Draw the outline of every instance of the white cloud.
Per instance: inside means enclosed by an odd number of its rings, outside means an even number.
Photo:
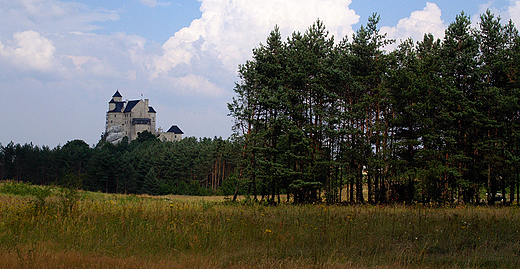
[[[55,48],[50,40],[40,35],[39,33],[32,30],[22,32],[18,32],[13,35],[16,45],[12,46],[6,46],[0,43],[0,55],[7,58],[22,69],[30,69],[44,71],[50,70],[56,63],[54,57]]]
[[[174,85],[177,89],[175,89],[177,93],[188,96],[195,96],[199,95],[206,96],[218,97],[222,96],[225,92],[225,90],[219,87],[205,78],[199,75],[193,74],[189,74],[185,76],[177,78],[171,78],[170,85]]]
[[[509,17],[517,27],[520,26],[520,1],[510,1],[510,5],[507,11]]]
[[[139,0],[141,3],[142,4],[149,7],[163,6],[167,6],[171,4],[168,2],[159,2],[156,0]]]
[[[295,31],[304,31],[318,19],[322,20],[329,31],[338,40],[353,33],[352,25],[358,23],[359,17],[353,10],[349,9],[350,0],[344,1],[292,0],[283,1],[279,0],[202,0],[201,8],[202,14],[201,18],[193,21],[189,27],[181,29],[162,46],[163,55],[155,59],[151,67],[151,77],[156,78],[162,73],[166,73],[184,64],[189,64],[192,59],[198,57],[206,51],[213,50],[217,52],[216,56],[223,64],[227,70],[234,72],[238,65],[250,57],[252,49],[265,40],[276,24],[279,26],[282,35],[286,36]]]
[[[400,20],[396,27],[381,27],[381,32],[388,34],[387,38],[396,39],[397,44],[411,37],[415,41],[421,41],[425,34],[431,33],[436,38],[442,39],[444,36],[445,27],[444,22],[441,18],[441,10],[436,4],[428,2],[423,10],[412,12],[410,17],[406,18]],[[389,48],[390,49],[396,46]]]
[[[154,7],[158,5],[158,2],[155,0],[139,0],[142,4],[147,6],[150,7]]]
[[[83,65],[84,64],[90,61],[96,62],[100,62],[100,60],[94,57],[90,56],[79,56],[67,55],[64,57],[71,59],[76,67],[77,69],[81,69]]]
[[[19,0],[20,4],[26,9],[29,14],[37,16],[55,17],[59,17],[65,15],[65,10],[57,4],[60,2],[46,3],[42,0]]]
[[[479,6],[479,13],[472,16],[472,27],[478,29],[479,27],[478,23],[480,22],[480,16],[486,12],[488,8],[495,17],[501,17],[501,24],[507,24],[510,20],[514,23],[517,28],[520,24],[520,1],[516,0],[509,0],[509,5],[504,6],[500,7],[495,7],[494,2],[490,2],[480,5]]]
[[[66,75],[72,78],[77,77],[92,79],[97,79],[101,82],[108,78],[117,79],[131,78],[133,80],[146,71],[144,66],[149,52],[145,50],[145,39],[138,36],[119,33],[111,35],[98,35],[86,34],[68,33],[63,37],[55,38],[55,41],[59,46],[61,64],[66,67],[63,71]],[[136,73],[134,75],[127,75]]]
[[[8,55],[7,51],[5,51],[4,46],[1,41],[1,38],[0,41],[0,56],[7,57]]]
[[[0,34],[4,33],[9,30],[14,32],[18,31],[22,32],[30,29],[38,32],[46,36],[51,33],[56,33],[62,31],[69,31],[88,32],[101,27],[91,22],[100,22],[120,19],[117,12],[100,8],[92,9],[86,5],[72,1],[44,0],[2,0],[0,3],[0,23],[3,27],[0,30]]]

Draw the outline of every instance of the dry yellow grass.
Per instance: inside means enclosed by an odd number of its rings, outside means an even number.
[[[46,198],[43,204],[35,197],[0,194],[0,268],[260,268],[329,268],[333,269],[374,268],[520,268],[520,208],[457,207],[432,208],[421,206],[365,206],[289,205],[267,206],[251,203],[223,203],[224,197],[149,196],[119,195],[82,192],[69,211],[65,209],[62,198],[56,195]]]
[[[211,259],[201,256],[191,255],[187,256],[179,255],[171,259],[148,257],[149,258],[137,257],[113,257],[105,256],[94,253],[85,253],[80,251],[66,250],[55,250],[51,248],[47,248],[44,244],[18,246],[16,250],[10,251],[0,251],[0,268],[10,269],[13,268],[71,268],[102,269],[125,268],[152,268],[163,269],[170,268],[174,269],[195,268],[217,268],[219,265],[212,263]]]
[[[134,269],[138,268],[155,269],[179,269],[206,268],[211,269],[218,268],[241,269],[309,269],[327,268],[330,269],[364,269],[368,268],[385,269],[394,269],[409,268],[398,264],[372,267],[358,266],[351,264],[344,264],[310,265],[306,261],[290,260],[280,261],[275,259],[271,260],[267,260],[255,265],[250,264],[246,261],[237,264],[225,266],[219,263],[215,263],[213,257],[208,257],[200,255],[177,255],[171,258],[157,257],[151,257],[147,258],[139,257],[110,257],[97,254],[91,254],[78,251],[51,250],[45,247],[45,243],[37,246],[32,245],[28,246],[23,246],[14,251],[0,251],[0,269],[42,269],[65,268],[106,269],[112,269],[116,268],[125,269]]]

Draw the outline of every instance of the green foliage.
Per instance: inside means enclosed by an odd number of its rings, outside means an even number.
[[[176,194],[213,195],[227,179],[235,168],[240,145],[221,138],[207,139],[199,139],[189,137],[177,142],[161,142],[147,134],[143,134],[141,139],[134,140],[130,143],[122,143],[115,145],[101,140],[94,148],[90,148],[86,143],[80,140],[70,141],[62,147],[59,146],[52,150],[26,145],[22,146],[11,143],[4,147],[0,145],[0,174],[3,180],[15,178],[21,181],[36,184],[57,185],[70,190],[84,189],[92,191],[100,191],[110,193],[145,193],[155,195]],[[64,202],[71,199],[64,198]],[[70,196],[64,193],[63,197]]]
[[[227,196],[234,195],[237,190],[237,185],[241,184],[238,180],[238,179],[236,174],[231,174],[230,176],[226,178],[220,187],[217,192],[217,195],[222,195]],[[240,190],[243,188],[239,188],[237,195],[241,195],[245,194]]]
[[[150,131],[146,130],[145,131],[138,133],[138,136],[136,140],[135,139],[136,143],[153,142],[157,142],[158,140],[158,138],[153,134]]]
[[[144,179],[142,189],[143,187],[142,193],[146,193],[152,195],[157,195],[159,191],[159,184],[157,176],[157,174],[154,167],[151,167],[146,175]]]
[[[22,196],[33,196],[41,200],[51,195],[52,191],[50,187],[44,186],[35,186],[28,183],[8,182],[2,182],[0,185],[0,193],[15,195]]]
[[[59,201],[60,201],[59,206],[61,210],[61,214],[71,214],[75,209],[78,205],[78,204],[80,197],[77,189],[67,188],[61,188],[58,193]]]
[[[43,208],[46,204],[46,199],[52,195],[53,191],[51,187],[45,186],[36,186],[29,183],[9,182],[0,182],[0,193],[5,194],[20,196],[31,196],[36,198],[36,206],[39,208]]]

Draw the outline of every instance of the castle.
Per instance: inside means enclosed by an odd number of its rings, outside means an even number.
[[[178,126],[173,125],[168,131],[164,132],[160,129],[156,132],[156,111],[149,104],[149,99],[139,100],[124,101],[118,89],[109,102],[109,108],[106,114],[106,120],[105,137],[107,141],[116,144],[122,141],[123,137],[128,137],[129,141],[135,140],[140,132],[147,131],[155,135],[162,141],[178,141],[182,139],[182,135],[183,133]]]

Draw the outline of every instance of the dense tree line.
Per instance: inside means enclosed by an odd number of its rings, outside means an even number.
[[[319,20],[303,33],[295,32],[283,42],[277,26],[263,44],[253,50],[253,58],[239,67],[240,80],[235,87],[236,97],[228,106],[235,121],[234,134],[242,139],[242,157],[237,164],[237,179],[252,195],[260,195],[272,202],[281,201],[281,194],[291,194],[296,202],[308,202],[324,198],[331,203],[345,201],[356,203],[386,203],[394,201],[434,203],[449,202],[480,203],[483,196],[492,205],[496,193],[507,194],[508,200],[519,200],[519,110],[520,40],[518,32],[512,22],[504,24],[489,11],[481,15],[477,28],[472,28],[469,16],[462,13],[448,26],[442,41],[427,33],[420,42],[408,40],[401,43],[395,51],[385,52],[384,48],[393,42],[380,33],[377,26],[380,18],[375,14],[353,36],[336,43]]]
[[[152,194],[150,195],[168,194],[204,195],[219,194],[233,194],[235,190],[232,174],[235,168],[236,156],[240,155],[237,144],[220,138],[209,138],[197,139],[193,137],[186,138],[178,142],[161,142],[148,132],[142,132],[136,140],[129,143],[127,139],[116,146],[102,140],[95,147],[91,147],[82,140],[74,140],[53,149],[27,144],[23,145],[11,143],[4,146],[0,145],[0,180],[13,180],[42,185],[56,184],[60,185],[79,184],[77,186],[87,190],[114,193]]]

